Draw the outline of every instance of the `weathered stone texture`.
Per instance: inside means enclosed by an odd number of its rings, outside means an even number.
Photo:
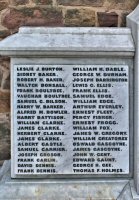
[[[102,6],[104,1],[105,0],[57,0],[57,3],[60,5],[75,6]]]
[[[29,3],[29,0],[10,0],[10,4],[13,5],[25,5]]]
[[[10,76],[9,63],[9,59],[7,58],[0,58],[0,90],[10,90]]]
[[[10,99],[1,99],[1,96],[0,99],[0,106],[1,104],[0,109],[0,113],[10,112]],[[0,95],[1,95],[1,94],[0,93]],[[7,94],[7,96],[8,96],[8,95]]]
[[[33,0],[34,3],[38,5],[52,5],[52,0]]]
[[[105,26],[109,27],[116,26],[125,26],[126,15],[123,14],[127,12],[130,13],[137,5],[139,3],[138,0],[131,1],[129,0],[77,0],[73,1],[69,0],[6,0],[2,0],[0,3],[0,7],[3,11],[1,15],[1,25],[9,30],[13,33],[17,31],[19,27],[24,26],[64,26],[62,25],[69,26],[100,26],[104,27]],[[0,36],[2,34],[0,29]]]
[[[100,27],[117,27],[118,25],[118,15],[114,12],[109,13],[103,12],[98,12],[98,22]]]
[[[6,71],[3,75],[3,81],[1,85],[2,87],[2,89],[9,90],[10,88],[10,75],[9,70],[7,73]]]
[[[10,68],[10,58],[6,57],[0,57],[0,66],[6,69],[7,70],[11,69]]]
[[[0,11],[1,11],[6,8],[7,8],[8,4],[8,2],[6,1],[0,1]]]
[[[32,8],[24,7],[22,8],[11,8],[6,11],[4,16],[3,17],[2,21],[2,25],[9,29],[17,30],[20,26],[61,26],[63,25],[62,18],[62,13],[60,10],[53,8],[48,8],[34,7]]]
[[[10,111],[10,93],[8,92],[4,92],[0,91],[0,106],[1,104],[0,109],[0,115],[5,113],[9,113]]]
[[[10,119],[9,114],[0,114],[0,159],[1,161],[7,159],[11,158],[10,157]]]
[[[132,10],[138,5],[139,1],[137,0],[132,0],[134,1],[130,0],[105,0],[104,5],[107,9],[118,9],[127,11],[128,10]]]
[[[121,18],[121,22],[120,26],[123,27],[127,26],[126,25],[126,18],[129,13],[127,12],[126,12],[122,14]]]
[[[91,9],[69,9],[66,11],[65,20],[65,26],[77,26],[75,27],[80,26],[85,27],[89,26],[90,27],[95,26],[95,12]]]
[[[139,2],[139,0],[77,0],[0,0],[0,40],[15,32],[17,32],[19,27],[24,26],[73,26],[84,27],[88,26],[91,27],[95,26],[106,27],[126,26],[126,15],[132,11],[136,7]],[[6,58],[0,58],[0,112],[2,115],[2,117],[6,115],[4,113],[10,112],[10,96],[9,98],[10,83],[9,60]],[[0,131],[1,136],[0,141],[0,164],[2,159],[9,159],[9,132],[10,128],[4,123],[0,121]],[[5,133],[8,133],[5,140]]]
[[[0,39],[3,39],[11,34],[9,30],[5,29],[4,30],[0,30]]]

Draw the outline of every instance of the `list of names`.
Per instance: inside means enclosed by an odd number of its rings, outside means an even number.
[[[122,65],[14,65],[14,89],[13,93],[14,129],[14,145],[13,147],[15,167],[15,174],[21,175],[56,174],[105,174],[109,175],[116,174],[129,174],[129,96],[128,91],[129,89],[128,66]]]

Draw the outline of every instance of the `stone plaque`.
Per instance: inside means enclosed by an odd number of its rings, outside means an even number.
[[[129,174],[129,87],[128,66],[124,65],[15,65],[12,71],[13,75],[13,101],[12,105],[13,113],[13,142],[12,146],[13,150],[13,161],[12,168],[15,175],[72,174],[102,174],[106,175],[125,174]]]

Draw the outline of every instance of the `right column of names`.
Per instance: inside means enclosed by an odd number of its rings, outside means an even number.
[[[73,107],[72,111],[73,119],[73,173],[77,174],[80,173],[108,174],[124,174],[129,173],[129,116],[128,109],[129,105],[128,82],[128,66],[104,66],[78,66],[73,67],[73,81],[72,85],[73,101]]]

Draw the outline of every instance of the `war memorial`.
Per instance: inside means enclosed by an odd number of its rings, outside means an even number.
[[[0,54],[11,58],[11,89],[12,93],[11,98],[11,156],[12,154],[11,162],[6,160],[0,172],[0,199],[15,199],[64,200],[132,200],[139,200],[139,5],[127,18],[127,28],[69,28],[21,27],[18,33],[11,36],[0,42]]]

